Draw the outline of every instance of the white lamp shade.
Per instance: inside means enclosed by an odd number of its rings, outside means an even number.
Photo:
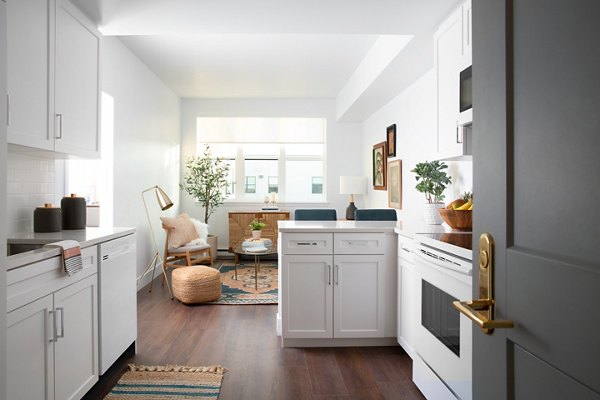
[[[367,178],[363,176],[340,176],[340,194],[366,194]]]

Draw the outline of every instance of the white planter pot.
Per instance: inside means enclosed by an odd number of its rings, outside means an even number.
[[[426,224],[435,225],[440,225],[443,221],[438,210],[443,208],[446,206],[442,203],[435,203],[431,204],[427,204],[425,205],[423,217]]]
[[[262,230],[252,230],[252,238],[256,240],[260,239],[261,238],[261,234]]]

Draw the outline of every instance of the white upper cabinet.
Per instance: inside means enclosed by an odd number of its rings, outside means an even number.
[[[460,126],[459,122],[460,72],[471,64],[472,58],[471,11],[471,3],[469,0],[452,13],[440,26],[434,36],[434,56],[436,79],[437,111],[437,159],[460,159],[471,154],[471,128]]]
[[[56,9],[56,51],[55,74],[55,102],[56,134],[55,151],[68,154],[73,154],[86,157],[99,157],[99,62],[100,40],[98,32],[72,4],[64,0],[59,0]]]
[[[92,158],[99,157],[99,96],[100,34],[89,20],[67,0],[8,0],[8,143],[69,155]]]
[[[33,147],[46,150],[54,150],[53,127],[50,111],[53,107],[49,93],[53,49],[51,45],[50,34],[51,28],[50,24],[54,2],[50,0],[7,0],[7,27],[8,107],[7,138],[9,143]]]

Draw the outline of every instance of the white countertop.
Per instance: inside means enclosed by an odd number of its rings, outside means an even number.
[[[280,232],[315,232],[315,230],[333,232],[386,232],[393,233],[395,229],[398,225],[396,221],[307,221],[285,220],[283,221],[278,221],[278,228]]]
[[[80,230],[65,230],[57,232],[45,233],[27,233],[16,235],[7,239],[7,244],[46,244],[64,240],[77,240],[82,248],[89,247],[107,241],[135,233],[135,228],[118,228],[120,227],[106,228],[94,227]],[[57,248],[41,248],[7,257],[5,268],[8,270],[53,257],[58,256],[61,251]]]

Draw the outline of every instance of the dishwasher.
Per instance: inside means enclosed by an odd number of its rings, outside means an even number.
[[[99,262],[98,271],[99,287],[98,293],[99,313],[99,367],[100,375],[104,374],[123,353],[137,339],[137,299],[136,276],[136,234],[126,236],[99,244]]]

